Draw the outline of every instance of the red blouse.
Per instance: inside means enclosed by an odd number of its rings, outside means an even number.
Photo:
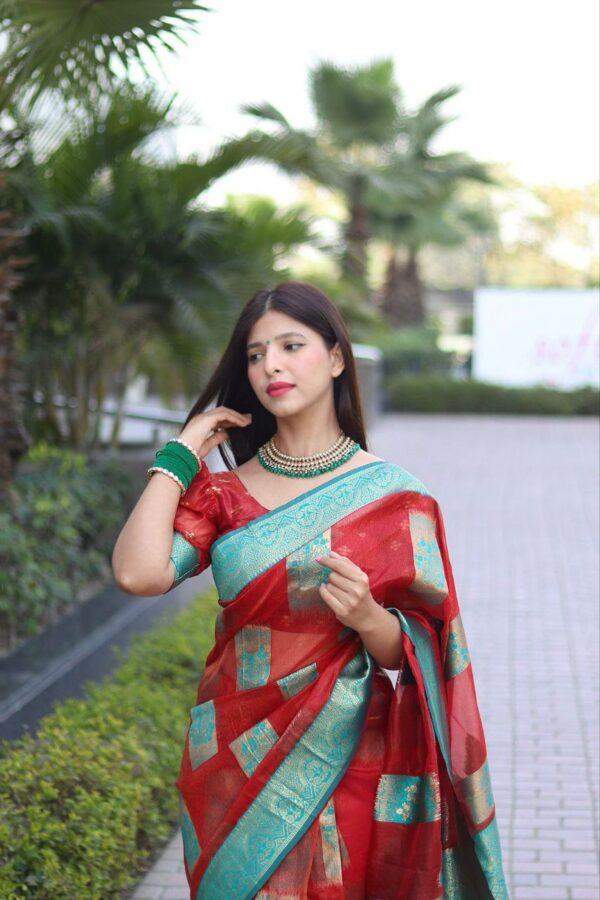
[[[246,489],[240,479],[230,470],[215,472],[209,470],[205,460],[202,460],[201,467],[186,492],[179,501],[174,520],[174,530],[178,531],[198,550],[199,565],[191,575],[197,575],[211,564],[210,547],[218,537],[245,524],[258,516],[270,511],[262,506]]]

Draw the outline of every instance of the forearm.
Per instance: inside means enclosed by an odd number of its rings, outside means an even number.
[[[159,472],[151,477],[120,533],[112,553],[112,566],[115,579],[121,588],[132,593],[151,593],[167,587],[170,580],[170,557],[173,539],[173,525],[176,511],[181,495],[180,487],[169,477]]]
[[[375,602],[368,619],[359,632],[364,645],[381,667],[390,670],[399,670],[403,655],[402,628],[398,618],[383,607]]]

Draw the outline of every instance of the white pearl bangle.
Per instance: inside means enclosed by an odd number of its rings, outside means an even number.
[[[184,484],[179,477],[165,468],[157,466],[152,467],[148,468],[147,472],[150,479],[154,473],[159,472],[164,474],[168,476],[176,482],[180,487],[182,496],[186,493],[186,489]]]
[[[180,438],[176,438],[170,439],[166,443],[175,442],[179,443],[188,449],[195,457],[198,463],[199,469],[201,466],[201,460],[196,450],[188,443]]]

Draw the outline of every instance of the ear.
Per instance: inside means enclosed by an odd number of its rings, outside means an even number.
[[[332,372],[333,377],[338,377],[344,369],[345,365],[342,352],[338,341],[330,351]]]

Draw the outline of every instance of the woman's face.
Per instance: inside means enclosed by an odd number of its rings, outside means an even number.
[[[249,332],[246,351],[248,378],[257,397],[263,406],[277,417],[293,415],[318,402],[329,393],[333,396],[333,380],[344,368],[342,353],[337,345],[330,351],[320,334],[305,324],[280,311],[271,310],[262,315]],[[281,394],[270,394],[266,387],[277,382],[285,382],[294,386]]]

